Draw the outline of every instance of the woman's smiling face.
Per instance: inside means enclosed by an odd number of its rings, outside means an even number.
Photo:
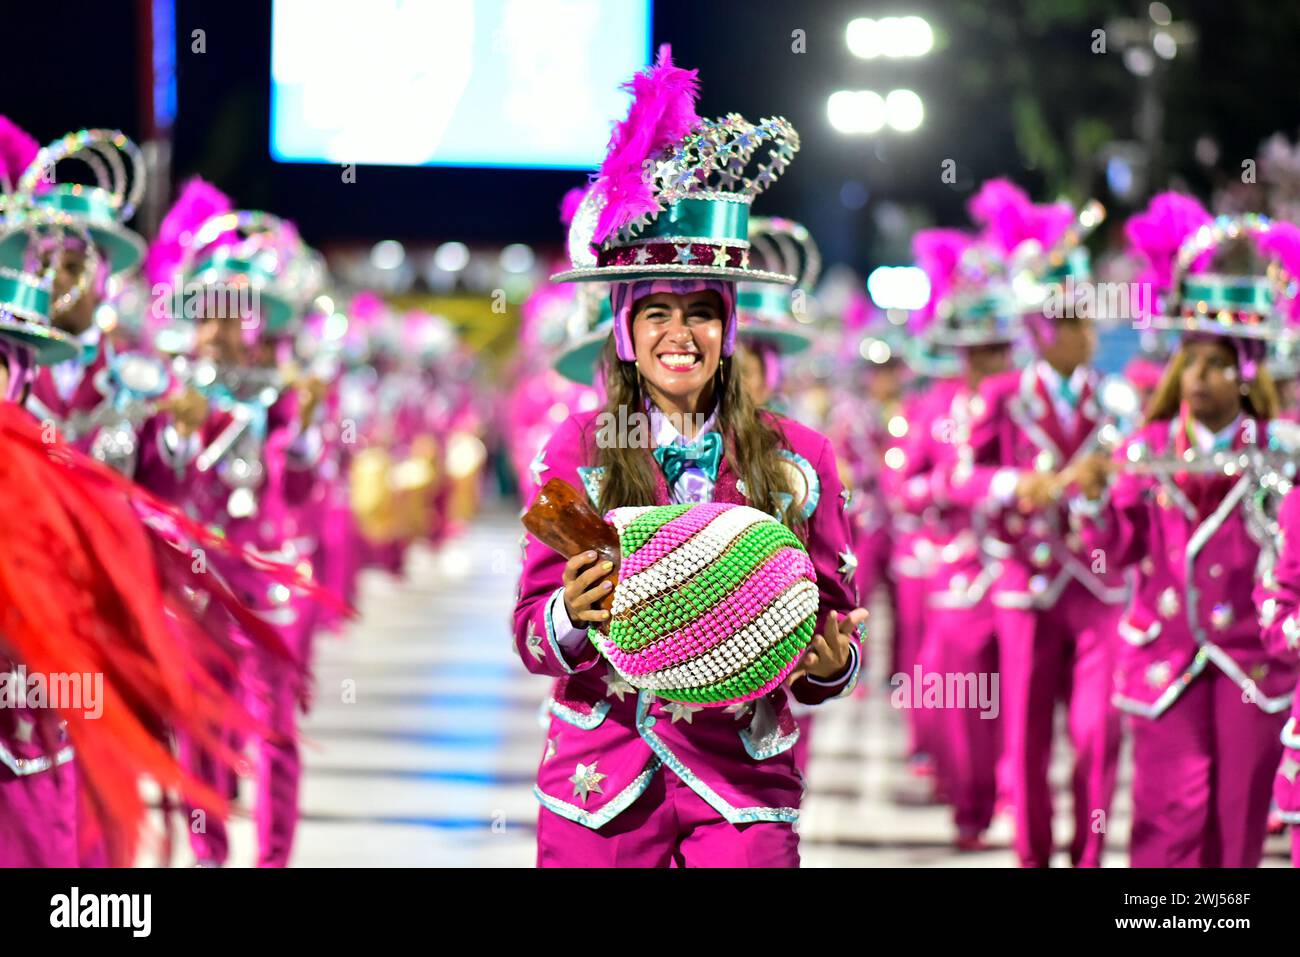
[[[704,290],[686,294],[656,293],[639,300],[633,306],[631,329],[637,364],[641,374],[653,391],[679,401],[700,395],[711,385],[720,363],[725,322],[723,298],[715,291]]]

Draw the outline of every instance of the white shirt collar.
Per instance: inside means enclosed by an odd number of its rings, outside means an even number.
[[[1049,392],[1055,399],[1063,396],[1062,386],[1065,382],[1064,378],[1046,360],[1037,359],[1038,373],[1048,388]],[[1088,379],[1089,371],[1088,366],[1082,364],[1075,367],[1069,379],[1069,390],[1072,395],[1078,396]]]
[[[1237,417],[1228,425],[1217,432],[1213,432],[1198,420],[1192,418],[1192,428],[1197,449],[1203,453],[1213,452],[1216,448],[1231,447],[1242,421],[1244,413],[1239,413]]]
[[[650,420],[656,448],[674,444],[687,445],[694,441],[707,432],[715,428],[717,413],[716,405],[698,430],[695,437],[689,440],[679,432],[668,416],[651,402],[650,407]]]

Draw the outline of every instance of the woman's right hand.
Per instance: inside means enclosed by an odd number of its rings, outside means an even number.
[[[613,584],[607,577],[613,569],[613,561],[598,561],[597,551],[587,551],[575,555],[566,562],[563,575],[565,609],[571,623],[577,624],[581,622],[602,623],[608,620],[609,613],[596,606],[612,591]]]

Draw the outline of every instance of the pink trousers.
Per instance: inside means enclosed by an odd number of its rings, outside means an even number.
[[[799,867],[798,837],[791,824],[762,822],[736,826],[729,823],[670,771],[662,768],[653,778],[647,791],[623,812],[601,828],[594,830],[570,821],[544,808],[539,811],[537,866],[542,867],[765,867]]]
[[[929,611],[927,604],[929,589],[929,579],[900,576],[896,579],[894,630],[895,649],[894,654],[896,673],[911,676],[921,654],[926,629],[925,624]],[[911,709],[903,712],[908,732],[909,756],[924,754],[933,755],[937,746],[938,724],[936,713],[922,709]]]
[[[1069,855],[1074,866],[1099,867],[1115,784],[1120,737],[1120,714],[1110,705],[1116,649],[1118,619],[1122,606],[1105,606],[1080,584],[1071,582],[1053,608],[1044,610],[995,609],[999,641],[1004,742],[1015,824],[1015,848],[1022,867],[1048,867],[1052,850],[1052,797],[1048,777],[1056,705],[1063,700],[1068,707],[1068,732],[1075,757],[1071,781],[1074,829]]]
[[[997,801],[997,766],[1002,743],[1001,687],[996,685],[997,695],[986,710],[978,700],[944,701],[945,707],[935,713],[936,769],[942,789],[949,795],[954,806],[954,818],[959,834],[977,834],[989,828]],[[973,688],[979,689],[981,680],[990,692],[994,691],[993,677],[998,675],[998,643],[991,606],[985,605],[969,609],[930,609],[920,663],[924,673],[974,676]]]
[[[1266,714],[1254,704],[1243,702],[1239,687],[1210,664],[1163,715],[1155,719],[1133,717],[1134,767],[1131,860],[1132,867],[1257,867],[1262,859],[1274,774],[1283,751],[1280,736],[1287,714]]]
[[[287,663],[257,651],[250,651],[244,664],[243,676],[246,704],[251,715],[270,732],[256,740],[254,819],[257,833],[258,867],[287,867],[299,818],[299,792],[301,765],[297,735],[297,721],[300,702],[300,684],[294,669]],[[196,831],[193,808],[190,813],[190,843],[196,858],[224,865],[230,850],[225,822],[206,814],[202,831]],[[182,740],[182,762],[194,775],[234,798],[238,790],[230,770],[219,767],[210,755]],[[306,615],[295,625],[284,630],[286,641],[295,655],[309,654],[312,616]]]

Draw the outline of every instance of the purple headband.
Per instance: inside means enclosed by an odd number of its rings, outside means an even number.
[[[638,300],[659,293],[683,295],[704,291],[714,291],[722,298],[724,313],[724,334],[722,353],[723,357],[733,355],[737,323],[735,311],[735,284],[731,280],[691,279],[659,279],[612,283],[610,296],[614,322],[614,333],[618,359],[634,363],[636,357],[631,335],[632,309]]]
[[[1212,341],[1228,340],[1234,348],[1242,381],[1249,383],[1257,378],[1260,365],[1267,355],[1267,347],[1264,341],[1231,336],[1221,336],[1210,333],[1191,333],[1186,336],[1187,341],[1197,340]]]

